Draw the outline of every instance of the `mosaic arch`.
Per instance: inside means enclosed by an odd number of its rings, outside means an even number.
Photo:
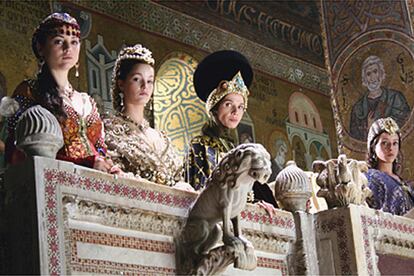
[[[204,104],[196,95],[193,84],[193,75],[198,63],[194,58],[184,53],[174,52],[167,56],[157,72],[154,93],[154,123],[155,127],[166,132],[166,133],[181,156],[184,156],[187,146],[192,138],[200,133],[201,128],[207,120]]]
[[[302,126],[306,128],[312,129],[318,132],[323,132],[323,128],[319,113],[315,105],[307,96],[302,93],[298,92],[294,92],[291,96],[289,102],[289,120],[291,123],[295,123]]]
[[[316,106],[309,97],[302,93],[298,92],[294,92],[290,97],[288,106],[289,112],[289,120],[286,124],[286,130],[292,149],[293,157],[295,161],[299,158],[304,168],[310,170],[314,160],[321,159],[325,160],[331,158],[332,155],[329,137],[323,130],[323,127],[319,112]],[[298,139],[302,142],[303,148],[298,146],[299,144]]]

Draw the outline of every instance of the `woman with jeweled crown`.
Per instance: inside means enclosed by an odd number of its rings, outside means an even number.
[[[387,118],[381,118],[375,121],[370,127],[367,140],[368,154],[368,164],[370,168],[366,174],[368,181],[368,185],[372,192],[372,197],[367,201],[371,208],[377,209],[397,215],[403,215],[414,207],[414,188],[404,181],[402,177],[398,174],[400,164],[398,159],[400,156],[399,152],[401,148],[401,135],[399,127],[395,121],[390,117]]]
[[[246,57],[236,51],[228,50],[224,50],[210,54],[200,62],[194,74],[194,87],[199,98],[206,103],[206,110],[210,119],[203,126],[201,135],[194,137],[191,141],[186,159],[185,174],[185,179],[193,186],[195,190],[201,190],[205,188],[205,184],[207,179],[216,165],[223,156],[235,146],[231,131],[236,128],[239,124],[247,107],[248,101],[248,97],[250,93],[248,88],[252,82],[253,78],[253,71]],[[254,184],[256,199],[262,199],[276,207],[277,206],[272,193],[267,185]],[[263,206],[268,210],[272,209],[265,204]]]
[[[198,96],[206,105],[206,109],[209,119],[204,125],[202,129],[202,134],[193,138],[190,143],[188,153],[186,160],[185,178],[196,190],[200,190],[205,187],[205,183],[211,172],[222,156],[234,147],[234,140],[231,134],[231,130],[236,128],[240,122],[247,107],[249,92],[248,87],[251,83],[253,78],[253,71],[248,61],[243,55],[235,51],[225,50],[213,53],[209,55],[200,62],[194,74],[194,84],[195,90]]]
[[[69,71],[76,66],[76,75],[78,75],[78,64],[81,41],[80,40],[80,28],[75,18],[66,13],[53,13],[44,19],[36,29],[32,37],[32,49],[39,63],[40,68],[35,79],[23,81],[16,89],[12,97],[18,103],[17,110],[8,120],[8,139],[6,145],[6,163],[15,164],[25,159],[24,153],[15,147],[15,129],[17,122],[24,111],[33,106],[39,104],[48,110],[57,118],[62,130],[64,141],[64,145],[57,154],[57,159],[69,161],[106,172],[119,173],[119,169],[115,167],[110,159],[105,158],[106,148],[103,137],[103,125],[94,101],[88,94],[76,91],[70,83],[68,77]]]
[[[155,61],[150,50],[137,43],[135,46],[126,47],[121,50],[115,63],[112,80],[112,87],[113,107],[117,114],[104,120],[105,125],[106,137],[109,153],[116,164],[125,172],[139,179],[145,179],[162,185],[174,186],[183,179],[182,163],[171,142],[164,132],[151,128],[144,116],[145,105],[150,104],[154,88],[154,67]]]

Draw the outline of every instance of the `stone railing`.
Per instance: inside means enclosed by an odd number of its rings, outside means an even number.
[[[44,274],[78,274],[82,273],[115,274],[145,274],[162,275],[175,273],[175,239],[183,227],[190,208],[196,199],[197,194],[147,182],[115,177],[107,174],[74,165],[70,163],[42,157],[35,157],[32,161],[10,168],[6,174],[6,188],[9,194],[6,207],[7,219],[9,226],[7,235],[11,245],[10,271],[19,274],[39,273]],[[257,261],[256,274],[288,274],[287,256],[295,239],[295,226],[292,214],[281,210],[271,219],[264,210],[249,204],[241,214],[242,218],[241,224],[244,236],[254,244]],[[230,266],[223,274],[231,275],[239,272]]]
[[[2,220],[8,224],[3,230],[8,242],[7,256],[8,264],[6,273],[29,274],[33,273],[50,274],[143,274],[158,275],[175,274],[175,240],[183,227],[189,210],[197,198],[197,194],[142,181],[116,177],[70,163],[42,157],[35,157],[21,165],[9,168],[5,176],[6,202]],[[241,215],[242,234],[253,244],[257,258],[257,268],[253,271],[242,271],[229,266],[223,275],[237,275],[340,274],[372,275],[381,273],[403,274],[414,270],[414,221],[407,218],[395,216],[361,206],[351,205],[327,210],[312,214],[301,211],[288,212],[278,209],[271,219],[264,210],[249,203]]]

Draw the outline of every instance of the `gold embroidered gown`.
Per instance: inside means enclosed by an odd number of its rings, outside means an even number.
[[[189,150],[186,159],[185,178],[195,190],[201,190],[205,188],[205,184],[212,171],[221,158],[230,150],[235,147],[229,133],[229,132],[220,127],[213,121],[209,120],[203,127],[202,131],[202,135],[197,136],[192,139],[189,146]]]
[[[144,119],[143,124],[137,124],[128,117],[119,113],[104,120],[105,128],[105,139],[108,149],[108,154],[117,165],[125,172],[130,173],[139,178],[144,178],[155,183],[172,186],[179,181],[182,181],[182,163],[175,150],[171,142],[164,132],[149,127],[149,123]]]

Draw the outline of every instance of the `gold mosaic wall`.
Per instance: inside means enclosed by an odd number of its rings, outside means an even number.
[[[22,79],[34,76],[38,67],[30,47],[30,39],[35,26],[52,10],[60,9],[68,10],[82,18],[89,18],[89,31],[83,40],[80,58],[80,77],[77,81],[72,72],[71,81],[81,91],[88,91],[88,74],[86,48],[87,41],[92,47],[99,43],[100,36],[106,51],[118,53],[122,46],[140,43],[151,49],[156,60],[156,71],[159,78],[156,84],[154,111],[154,122],[156,126],[167,131],[179,150],[183,152],[190,137],[196,135],[206,117],[203,104],[195,98],[192,85],[191,73],[198,62],[210,52],[221,49],[238,49],[250,59],[255,70],[255,77],[251,90],[252,94],[248,111],[254,127],[256,142],[264,144],[273,156],[276,151],[275,140],[281,137],[288,145],[287,159],[294,158],[293,149],[290,143],[286,125],[289,121],[289,98],[295,92],[300,92],[310,98],[318,109],[323,125],[323,132],[329,136],[330,151],[336,156],[336,138],[328,91],[326,70],[301,60],[268,49],[254,42],[242,38],[151,2],[147,1],[130,2],[130,9],[124,9],[119,1],[79,1],[67,2],[43,1],[29,2],[1,1],[0,6],[0,34],[4,43],[0,43],[0,52],[5,54],[0,55],[0,71],[6,78],[7,93],[11,94],[13,90]],[[206,36],[195,35],[205,31],[210,35]],[[314,150],[310,146],[308,154],[315,155]],[[305,128],[304,132],[313,132]]]
[[[414,158],[412,145],[414,141],[414,118],[413,114],[414,100],[413,92],[414,76],[414,35],[412,21],[413,10],[413,1],[380,1],[375,5],[370,1],[322,1],[324,41],[326,45],[325,50],[327,65],[330,70],[332,86],[331,97],[339,143],[339,150],[354,158],[364,160],[367,154],[366,137],[371,123],[379,118],[390,116],[394,118],[400,126],[403,139],[401,153],[403,178],[410,181],[414,181]],[[363,69],[364,60],[375,58],[382,63],[385,74],[385,78],[380,80],[381,92],[377,105],[367,106],[369,90],[363,83],[362,74],[369,71],[369,66]]]

